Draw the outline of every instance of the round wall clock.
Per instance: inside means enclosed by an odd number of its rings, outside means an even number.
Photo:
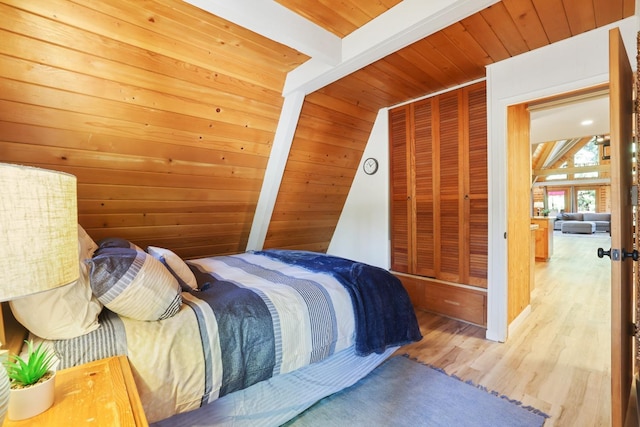
[[[363,169],[366,174],[371,175],[375,174],[377,172],[378,168],[378,161],[374,158],[368,158],[364,161],[363,165]]]

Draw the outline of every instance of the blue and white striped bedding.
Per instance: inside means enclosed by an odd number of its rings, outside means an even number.
[[[198,279],[201,291],[183,292],[183,305],[175,316],[159,321],[144,322],[107,314],[112,320],[100,323],[111,325],[115,332],[109,335],[109,346],[90,342],[101,339],[91,333],[81,338],[82,344],[76,339],[56,342],[56,349],[63,363],[71,364],[121,353],[122,341],[126,341],[126,353],[130,362],[148,422],[160,421],[178,413],[186,412],[252,385],[326,359],[342,350],[354,348],[356,335],[353,302],[344,285],[330,274],[314,272],[255,252],[236,255],[197,259],[188,262]],[[76,351],[82,346],[83,359],[68,354]]]

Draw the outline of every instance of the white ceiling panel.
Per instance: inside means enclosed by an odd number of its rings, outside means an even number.
[[[533,144],[609,133],[609,99],[607,94],[591,98],[544,108],[535,109],[531,111],[531,126],[530,137]],[[592,123],[584,126],[583,121],[590,121]]]

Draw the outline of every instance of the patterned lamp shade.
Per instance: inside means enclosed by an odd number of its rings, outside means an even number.
[[[78,240],[77,235],[77,205],[76,178],[70,174],[30,167],[0,163],[0,302],[69,284],[75,282],[79,276]],[[0,426],[4,420],[9,396],[9,383],[5,368],[0,368]]]
[[[69,284],[77,280],[79,276],[78,242],[77,235],[77,205],[76,178],[72,175],[59,172],[17,165],[0,164],[0,302]]]

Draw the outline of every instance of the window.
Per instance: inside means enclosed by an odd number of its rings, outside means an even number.
[[[565,190],[551,190],[547,192],[548,201],[548,205],[550,210],[559,212],[565,209]]]
[[[574,167],[597,166],[599,163],[599,154],[598,145],[596,145],[596,138],[594,137],[581,149],[574,155]],[[577,173],[573,176],[576,178],[598,178],[598,172],[589,172],[587,173]]]
[[[577,195],[578,211],[583,212],[595,212],[596,208],[596,189],[590,190],[577,190]]]
[[[568,178],[567,174],[557,174],[555,175],[549,175],[546,179],[547,181],[556,180],[564,180],[568,179]],[[568,167],[568,163],[566,162],[564,162],[561,166],[560,164],[560,168],[566,168]]]

